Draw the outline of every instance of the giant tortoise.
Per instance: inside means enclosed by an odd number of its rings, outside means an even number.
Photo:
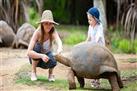
[[[12,43],[15,37],[15,33],[14,33],[12,28],[7,24],[8,23],[2,20],[0,20],[0,47],[11,46]]]
[[[118,69],[116,61],[114,57],[110,51],[105,47],[101,46],[97,44],[94,44],[90,42],[86,42],[77,45],[73,47],[71,51],[61,54],[57,54],[55,55],[55,59],[59,62],[65,65],[70,67],[70,69],[68,75],[69,89],[76,89],[75,76],[77,77],[79,84],[80,82],[80,87],[84,87],[85,83],[83,78],[94,79],[104,78],[109,80],[111,87],[113,91],[119,91],[123,86],[123,84],[120,77],[120,73]]]
[[[35,30],[35,27],[28,23],[24,23],[18,30],[15,38],[12,44],[12,47],[15,48],[27,48],[29,44],[31,38]]]

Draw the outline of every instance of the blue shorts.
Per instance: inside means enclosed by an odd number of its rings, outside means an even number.
[[[34,59],[34,62],[36,60],[37,61],[38,60],[39,61],[37,67],[43,68],[44,69],[53,68],[57,65],[57,61],[55,60],[53,55],[51,51],[46,53],[45,54],[49,57],[49,61],[47,62],[45,62],[41,59]],[[39,42],[37,42],[34,47],[33,50],[38,53],[41,53],[42,46],[41,45]],[[32,60],[31,59],[33,58],[29,58],[30,64],[32,64]]]

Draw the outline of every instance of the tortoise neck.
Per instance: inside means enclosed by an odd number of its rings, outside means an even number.
[[[70,60],[62,55],[61,54],[57,54],[56,56],[55,54],[55,59],[59,62],[69,67],[70,67]]]

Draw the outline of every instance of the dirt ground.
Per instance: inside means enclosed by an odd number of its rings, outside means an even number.
[[[27,63],[29,63],[28,58],[26,55],[26,49],[18,49],[4,48],[0,48],[0,91],[41,91],[46,89],[43,88],[32,86],[23,85],[19,84],[15,84],[14,77],[15,77],[15,73],[18,72],[18,71],[21,67]],[[114,54],[115,57],[117,61],[119,69],[121,70],[132,69],[137,69],[137,62],[133,63],[127,62],[128,59],[137,59],[137,55],[132,55],[134,54],[129,55],[125,54]],[[57,79],[59,78],[64,79],[66,79],[66,74],[67,76],[66,70],[69,69],[65,66],[61,64],[58,64],[55,69],[54,72]],[[38,69],[38,74],[45,75],[47,75],[47,70],[45,71],[39,68]]]

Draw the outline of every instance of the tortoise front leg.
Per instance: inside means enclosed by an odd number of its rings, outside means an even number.
[[[118,81],[115,73],[111,73],[109,76],[109,81],[111,85],[112,91],[120,91],[119,84],[118,86]]]
[[[68,79],[69,85],[69,89],[76,89],[75,76],[73,70],[70,68],[68,72]]]
[[[83,88],[85,84],[84,78],[82,77],[80,77],[76,76],[80,85],[81,88]]]

